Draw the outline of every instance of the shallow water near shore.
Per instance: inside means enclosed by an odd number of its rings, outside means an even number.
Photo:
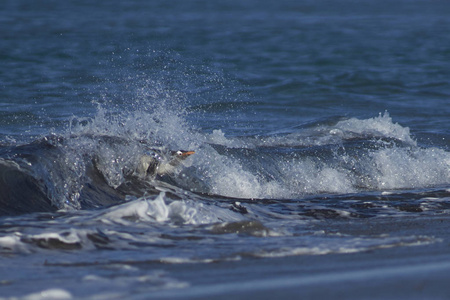
[[[0,249],[0,299],[42,299],[255,298],[328,298],[439,299],[448,296],[450,183],[450,110],[449,53],[450,6],[444,2],[365,2],[359,6],[345,0],[339,8],[331,2],[230,2],[226,4],[176,1],[172,6],[162,2],[112,1],[106,6],[72,1],[40,5],[8,0],[0,15],[1,50],[0,89]],[[156,150],[166,154],[173,150],[195,151],[173,173],[143,176],[137,170],[142,156]]]

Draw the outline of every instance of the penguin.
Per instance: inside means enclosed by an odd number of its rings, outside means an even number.
[[[187,151],[183,150],[171,151],[166,152],[159,150],[154,149],[147,151],[144,155],[140,157],[137,168],[135,173],[142,178],[149,177],[154,177],[172,173],[181,165],[184,160],[196,152],[192,151]]]

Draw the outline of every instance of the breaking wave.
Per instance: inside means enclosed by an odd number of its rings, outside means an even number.
[[[61,209],[82,209],[106,206],[123,202],[129,197],[140,197],[146,195],[155,195],[168,186],[173,197],[184,197],[185,192],[207,196],[247,199],[278,199],[299,198],[309,195],[333,193],[337,194],[444,186],[450,184],[450,153],[440,148],[419,146],[407,128],[395,123],[387,112],[371,119],[343,118],[330,118],[259,136],[226,136],[220,129],[204,132],[189,123],[183,110],[176,112],[164,106],[153,107],[153,110],[139,110],[118,114],[109,114],[108,110],[99,105],[99,113],[92,119],[72,119],[70,127],[65,134],[47,136],[29,144],[3,146],[0,151],[1,188],[6,191],[1,199],[3,214],[10,214]],[[147,150],[155,148],[170,150],[183,149],[194,150],[196,154],[188,158],[182,167],[174,173],[154,178],[141,178],[133,175],[140,158]]]

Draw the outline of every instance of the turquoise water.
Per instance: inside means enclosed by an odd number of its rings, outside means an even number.
[[[174,2],[134,0],[95,4],[88,1],[47,1],[43,2],[5,1],[0,11],[0,193],[0,259],[10,272],[0,271],[0,297],[6,299],[27,298],[123,298],[228,296],[231,288],[259,299],[266,290],[279,292],[287,298],[295,287],[311,287],[337,283],[336,274],[345,273],[343,280],[358,278],[358,269],[365,265],[374,266],[387,250],[422,254],[425,269],[440,272],[448,267],[435,268],[427,249],[440,249],[449,239],[439,228],[446,228],[450,196],[450,48],[450,5],[443,1],[341,1],[280,1]],[[164,152],[181,149],[195,151],[175,172],[155,177],[137,176],[138,159],[156,148]],[[371,269],[359,288],[386,270],[395,280],[408,272],[408,261],[398,260],[399,269]],[[350,261],[353,254],[357,263],[342,264],[330,271],[324,267],[328,261]],[[414,219],[423,224],[445,224],[433,227],[404,223]],[[269,275],[255,275],[260,268]],[[308,278],[305,272],[321,273]],[[442,292],[445,284],[432,290]]]

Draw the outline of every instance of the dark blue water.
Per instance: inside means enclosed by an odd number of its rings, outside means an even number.
[[[335,294],[343,298],[375,295],[389,282],[392,291],[403,291],[395,283],[409,274],[408,282],[422,281],[421,272],[434,272],[436,286],[423,284],[420,296],[441,296],[447,292],[440,273],[448,271],[449,257],[441,258],[445,263],[434,263],[449,239],[450,175],[450,4],[444,1],[229,1],[222,3],[207,1],[109,1],[101,5],[88,1],[36,1],[3,1],[0,10],[0,256],[0,299],[131,298],[170,297],[210,298],[236,296],[261,299],[269,290],[287,298],[302,290],[304,296],[328,297],[322,287],[358,280],[359,284]],[[196,151],[170,173],[145,176],[138,170],[143,157],[156,150],[163,156],[178,149]],[[387,262],[386,250],[398,259]],[[381,274],[389,274],[387,281],[377,281]],[[413,264],[404,256],[411,253]]]

